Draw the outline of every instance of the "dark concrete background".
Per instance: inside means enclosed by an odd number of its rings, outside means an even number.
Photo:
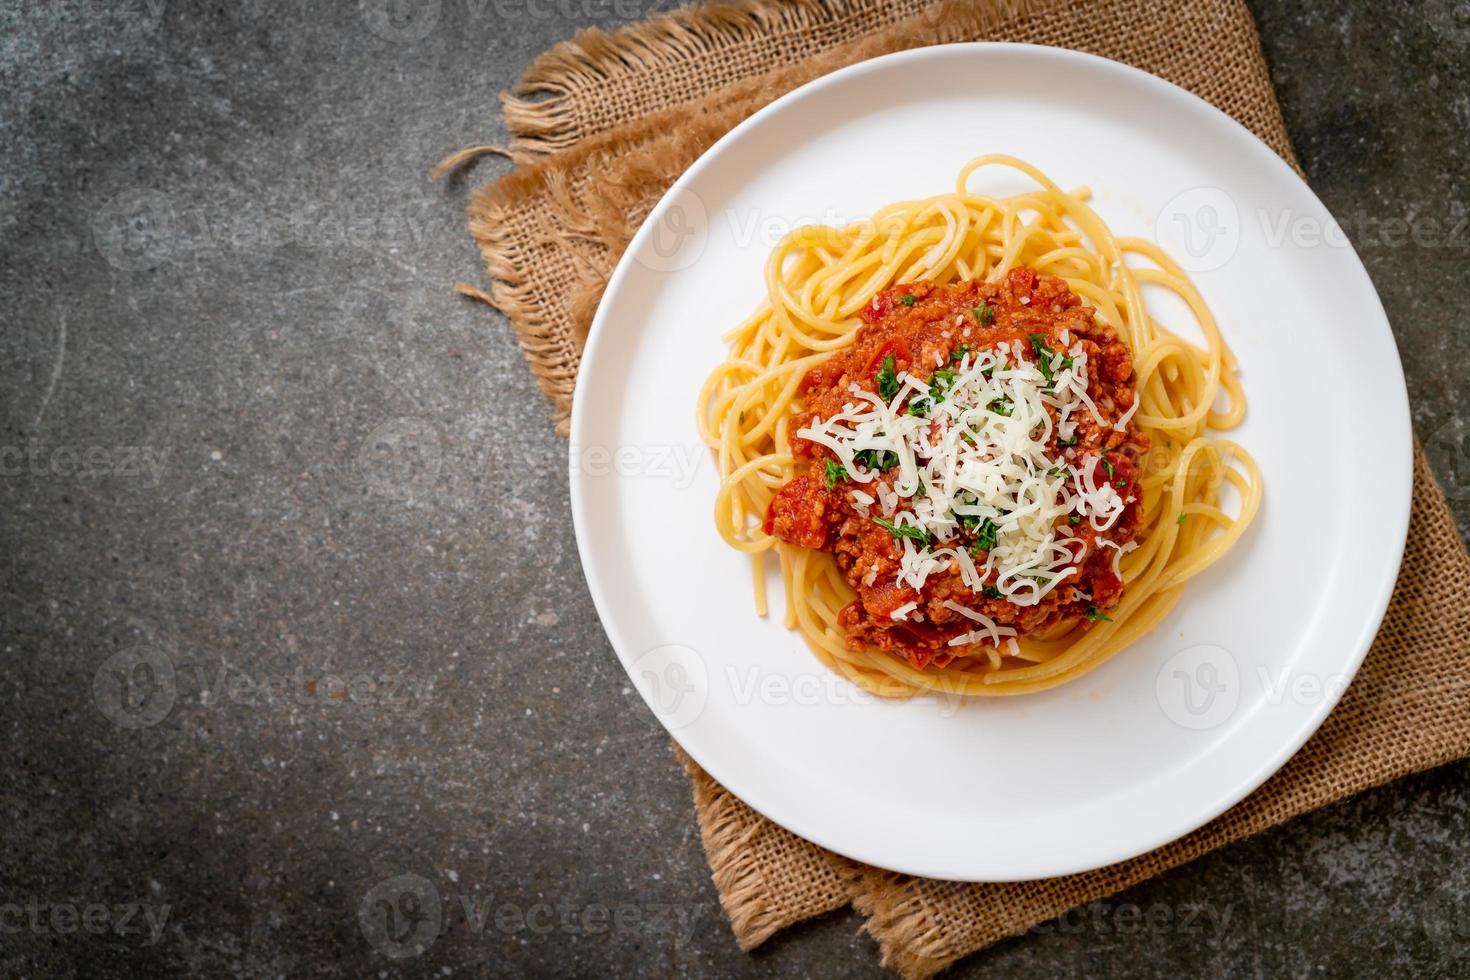
[[[0,463],[0,974],[29,976],[554,974],[879,975],[874,947],[850,912],[800,926],[752,956],[736,949],[708,878],[685,782],[659,726],[626,684],[584,590],[569,522],[563,445],[503,320],[449,292],[452,279],[483,280],[461,213],[469,189],[505,166],[486,160],[465,181],[431,185],[426,169],[450,150],[503,137],[495,100],[533,55],[586,23],[609,25],[655,12],[650,0],[442,4],[438,21],[389,40],[352,4],[55,1],[0,8]],[[1470,969],[1470,765],[1456,764],[1328,808],[970,959],[957,973],[976,976],[1453,975]],[[1329,14],[1279,0],[1255,0],[1254,7],[1293,136],[1315,188],[1348,226],[1389,311],[1405,361],[1416,423],[1464,528],[1470,520],[1470,327],[1465,216],[1470,197],[1470,4],[1353,3]],[[373,888],[438,895],[443,931],[420,956],[393,960]],[[118,221],[151,215],[158,223],[142,248],[121,249]]]

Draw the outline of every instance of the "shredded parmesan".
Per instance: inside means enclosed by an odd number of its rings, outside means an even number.
[[[1014,628],[998,625],[989,617],[949,600],[945,600],[944,606],[968,619],[981,624],[983,628],[983,635],[991,641],[992,645],[999,646],[1003,637],[1017,635]],[[973,631],[948,642],[952,646],[975,642],[982,635],[981,631]]]
[[[967,586],[978,593],[988,582],[1008,601],[1022,607],[1035,605],[1077,573],[1083,552],[1065,520],[1074,513],[1100,533],[1114,526],[1127,506],[1096,455],[1050,449],[1056,436],[1069,441],[1076,429],[1076,415],[1085,409],[1101,425],[1108,424],[1088,394],[1088,363],[1080,342],[1063,351],[1052,351],[1045,374],[1025,343],[1003,343],[990,350],[965,352],[948,383],[899,374],[899,392],[888,402],[853,385],[852,398],[838,413],[802,428],[797,435],[831,450],[857,484],[874,486],[851,490],[851,500],[863,515],[874,506],[898,528],[920,532],[901,537],[902,551],[896,583],[921,591],[929,576],[953,567]],[[950,644],[986,642],[999,647],[1016,632],[954,602],[947,607],[979,625]],[[996,540],[981,563],[956,541],[962,526],[993,528]],[[906,619],[918,607],[912,602],[893,611],[893,619]],[[905,401],[924,404],[924,414],[912,414],[900,407]],[[896,466],[864,464],[872,459],[896,460]],[[1115,427],[1122,427],[1138,406],[1138,399]],[[893,480],[879,479],[883,470],[894,470]]]
[[[1122,576],[1119,564],[1122,556],[1140,547],[1137,542],[1129,542],[1123,545],[1105,538],[1098,538],[1098,544],[1115,549],[1111,562],[1111,569],[1114,576],[1121,580]]]

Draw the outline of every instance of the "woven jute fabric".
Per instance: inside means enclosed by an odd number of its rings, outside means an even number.
[[[565,435],[583,341],[608,276],[641,221],[668,186],[714,141],[762,105],[812,78],[870,57],[918,46],[964,40],[1007,40],[1070,47],[1129,63],[1188,88],[1238,119],[1296,166],[1249,12],[1236,0],[1099,1],[1003,0],[964,4],[900,0],[746,0],[689,8],[613,33],[588,31],[540,56],[503,102],[517,169],[474,194],[469,224],[488,265],[492,301],[507,314]],[[1095,872],[1041,881],[975,885],[917,879],[868,868],[825,851],[762,818],[679,753],[691,777],[698,820],[720,898],[740,945],[750,949],[789,924],[850,904],[862,913],[887,965],[906,976],[926,976],[980,948],[1294,816],[1389,780],[1470,754],[1470,563],[1442,496],[1416,446],[1413,512],[1403,571],[1382,627],[1359,675],[1321,729],[1283,769],[1246,800],[1203,828],[1157,851]]]

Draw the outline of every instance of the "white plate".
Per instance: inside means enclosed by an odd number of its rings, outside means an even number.
[[[1401,366],[1383,310],[1363,267],[1313,193],[1279,158],[1237,123],[1193,95],[1142,72],[1091,56],[1040,47],[974,43],[905,52],[850,67],[790,93],[728,134],[678,181],[631,243],[606,292],[584,355],[573,411],[571,493],[579,547],[590,590],[612,643],[646,701],[694,759],[741,799],[789,830],[848,857],[902,872],[961,880],[1032,879],[1093,869],[1149,851],[1199,827],[1248,794],[1281,766],[1317,728],[1360,663],[1390,598],[1406,532],[1411,488],[1411,430]],[[750,559],[724,546],[711,521],[718,476],[693,427],[697,389],[725,351],[719,338],[762,298],[762,265],[772,244],[794,224],[862,218],[884,203],[947,191],[964,162],[987,151],[1019,155],[1067,186],[1092,186],[1097,209],[1117,233],[1152,236],[1190,266],[1239,358],[1250,410],[1234,436],[1257,456],[1265,478],[1264,505],[1254,525],[1227,558],[1190,583],[1179,606],[1151,635],[1080,681],[1041,694],[955,705],[936,700],[882,703],[828,674],[781,620],[780,582],[771,574],[772,618],[752,611]],[[981,173],[970,186],[1007,193],[1023,183]]]

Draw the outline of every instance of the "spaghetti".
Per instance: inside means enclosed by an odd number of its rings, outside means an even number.
[[[797,228],[773,250],[765,266],[767,301],[727,336],[731,351],[701,389],[698,418],[702,436],[717,456],[723,481],[714,506],[717,528],[732,548],[752,554],[756,611],[767,614],[764,556],[777,553],[785,595],[785,619],[828,667],[878,695],[901,697],[929,691],[968,695],[1020,694],[1052,687],[1089,672],[1156,626],[1177,602],[1187,581],[1220,558],[1243,533],[1261,502],[1260,470],[1243,447],[1212,434],[1238,426],[1246,409],[1234,359],[1203,299],[1182,269],[1151,241],[1115,237],[1087,203],[1087,190],[1067,192],[1021,159],[991,154],[968,163],[951,193],[892,205],[853,226]],[[1205,342],[1201,348],[1152,319],[1141,296],[1145,285],[1166,288],[1188,304]],[[1040,189],[998,199],[968,190],[971,174],[993,164],[1011,167],[1033,179]],[[1221,496],[1228,484],[1237,498],[1233,516]]]

